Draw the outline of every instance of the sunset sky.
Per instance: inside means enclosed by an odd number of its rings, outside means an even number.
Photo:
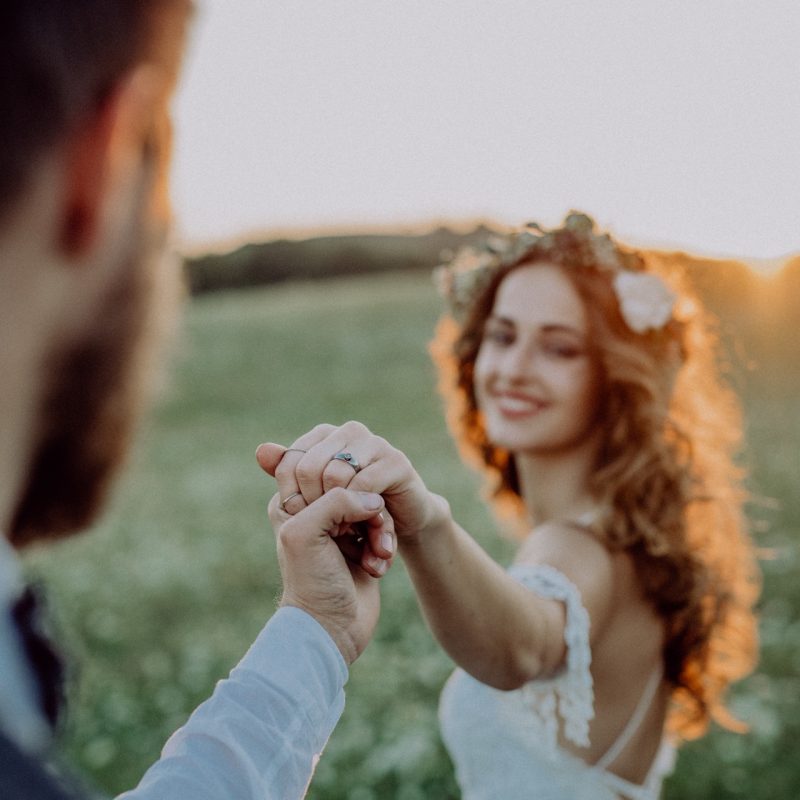
[[[571,208],[583,209],[631,243],[678,246],[705,253],[770,258],[800,250],[800,2],[796,0],[567,1],[535,0],[202,0],[176,111],[177,132],[174,194],[182,240],[190,250],[243,238],[264,238],[274,231],[340,226],[350,230],[486,217],[513,224],[532,219],[554,224]]]

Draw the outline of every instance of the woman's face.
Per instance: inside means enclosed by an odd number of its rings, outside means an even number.
[[[583,303],[573,286],[557,267],[549,264],[537,264],[513,270],[499,286],[492,311],[486,323],[474,373],[475,391],[479,407],[484,414],[488,437],[492,443],[515,453],[546,454],[562,452],[584,443],[596,417],[600,380],[599,366],[590,346],[587,315]]]

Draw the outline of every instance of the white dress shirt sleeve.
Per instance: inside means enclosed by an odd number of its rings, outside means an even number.
[[[314,618],[297,608],[285,607],[276,612],[229,678],[218,683],[211,697],[197,708],[185,725],[175,732],[164,746],[160,760],[147,771],[137,788],[120,796],[117,800],[292,800],[303,797],[318,759],[343,710],[348,668],[333,640]]]

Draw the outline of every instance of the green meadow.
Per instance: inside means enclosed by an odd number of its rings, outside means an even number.
[[[168,374],[130,464],[101,523],[91,533],[27,556],[29,571],[49,586],[55,621],[73,663],[71,709],[62,734],[69,759],[103,792],[113,794],[134,786],[170,734],[232,668],[273,611],[280,588],[274,542],[265,511],[274,483],[257,468],[253,453],[262,440],[287,443],[317,423],[359,419],[407,453],[431,488],[448,497],[458,518],[496,558],[507,561],[510,551],[478,497],[478,479],[460,461],[445,429],[427,349],[440,306],[427,276],[388,274],[207,294],[190,301]],[[795,381],[784,363],[744,367],[733,376],[744,397],[749,443],[743,459],[752,471],[752,517],[763,552],[762,661],[758,672],[736,688],[734,710],[751,728],[744,737],[715,728],[704,740],[685,746],[664,796],[673,800],[800,797],[800,580],[796,542],[800,528],[800,428]],[[383,580],[383,614],[374,642],[351,671],[345,713],[318,767],[309,796],[317,800],[444,800],[458,797],[451,766],[440,742],[436,716],[438,694],[452,667],[423,624],[401,562]]]

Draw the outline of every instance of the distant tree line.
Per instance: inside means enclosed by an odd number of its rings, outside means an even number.
[[[211,253],[187,259],[186,266],[188,284],[192,294],[236,288],[250,287],[292,280],[316,280],[345,275],[367,275],[393,271],[430,270],[441,261],[442,255],[466,244],[482,241],[494,231],[482,224],[467,232],[459,232],[443,227],[424,234],[377,234],[320,236],[303,240],[282,239],[260,243],[250,243],[230,252],[219,254]],[[722,337],[732,346],[732,358],[746,364],[749,360],[763,364],[779,363],[793,372],[800,373],[800,358],[796,357],[797,328],[800,323],[800,257],[791,258],[777,274],[766,276],[759,274],[742,262],[694,257],[681,251],[658,256],[682,265],[708,309],[720,319]]]
[[[485,239],[491,232],[488,228],[480,226],[467,233],[458,233],[442,227],[426,234],[391,235],[373,234],[324,236],[300,240],[282,239],[268,242],[247,244],[231,252],[220,254],[207,254],[187,260],[189,288],[193,294],[224,289],[261,285],[290,280],[311,280],[351,274],[373,274],[385,272],[431,269],[439,262],[443,253],[467,243]]]

